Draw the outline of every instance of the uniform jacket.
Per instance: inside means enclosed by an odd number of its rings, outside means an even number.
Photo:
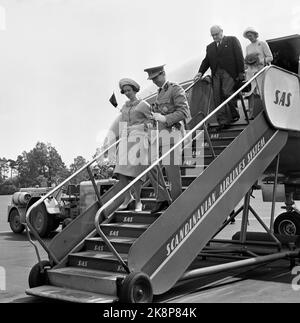
[[[171,82],[167,82],[163,88],[159,90],[154,107],[154,112],[160,113],[166,117],[166,128],[170,128],[179,124],[179,122],[184,120],[190,117],[190,110],[186,95],[184,89],[180,85]]]
[[[235,37],[231,36],[224,36],[221,43],[218,49],[216,42],[214,42],[207,46],[206,55],[198,71],[204,74],[210,67],[213,75],[215,75],[217,68],[219,67],[227,71],[235,81],[240,73],[244,73],[244,61],[243,54],[239,40]]]

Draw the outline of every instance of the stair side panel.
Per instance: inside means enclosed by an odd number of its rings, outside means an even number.
[[[247,165],[242,161],[249,156],[251,163],[255,158],[259,148],[262,152],[275,131],[270,128],[261,114],[251,125],[247,127],[231,145],[224,151],[222,155],[213,162],[202,175],[197,178],[192,184],[168,209],[134,244],[130,250],[128,258],[128,263],[131,270],[138,271],[145,271],[150,277],[173,251],[172,242],[172,237],[178,237],[179,240],[185,236],[185,225],[188,231],[189,223],[194,223],[203,222],[209,213],[210,209],[217,201],[217,197],[212,194],[222,184],[226,187],[226,178],[236,171],[241,177]],[[180,278],[180,272],[186,269],[201,249],[195,248],[192,250],[185,249],[186,261],[179,260],[178,265],[176,261],[168,275],[172,274],[169,280],[175,280]],[[240,200],[225,204],[223,218],[225,219],[239,201]],[[282,148],[277,144],[265,165],[264,160],[260,163],[264,169],[259,171],[262,172],[274,158],[275,151]],[[153,280],[155,293],[168,290],[172,284],[167,282],[168,287],[158,286],[161,282],[158,284]],[[283,133],[277,139],[285,143],[287,135]],[[258,177],[252,178],[253,183],[247,182],[248,190]],[[221,226],[217,222],[215,231]],[[209,233],[209,237],[205,243],[210,239],[213,233]],[[173,244],[180,245],[175,240]],[[196,220],[198,215],[201,221]],[[199,215],[199,207],[202,210]],[[196,217],[191,217],[194,213]]]

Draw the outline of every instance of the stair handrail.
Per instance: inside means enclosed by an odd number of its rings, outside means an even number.
[[[26,213],[25,220],[26,218],[26,229],[29,241],[34,247],[38,258],[39,262],[41,262],[41,260],[38,249],[36,245],[32,240],[30,236],[31,232],[47,253],[50,259],[54,261],[57,265],[59,262],[56,257],[44,242],[39,235],[31,223],[29,218],[31,211],[42,203],[55,192],[60,189],[71,180],[79,174],[86,169],[89,170],[89,168],[93,163],[97,161],[111,149],[117,145],[120,142],[121,138],[120,138],[112,144],[107,148],[106,148],[92,160],[83,166],[71,175],[61,183],[55,187],[46,194],[40,198],[37,202],[30,206]],[[94,185],[94,189],[96,189],[95,187]]]
[[[180,140],[172,147],[162,156],[155,161],[145,170],[141,174],[135,178],[124,188],[119,192],[111,199],[107,202],[97,211],[94,222],[95,226],[97,232],[104,241],[109,249],[115,256],[128,274],[130,271],[128,267],[120,255],[113,246],[112,244],[101,229],[99,221],[101,215],[104,210],[108,207],[118,198],[123,194],[127,192],[134,184],[145,176],[145,175],[162,161],[173,151],[183,143],[196,131],[200,128],[213,116],[227,104],[239,94],[250,84],[257,78],[267,70],[271,68],[272,65],[268,65],[259,71],[227,99],[216,108],[201,121]],[[191,88],[196,84],[198,80],[197,80],[185,91],[187,91]],[[197,138],[198,134],[194,137]],[[108,219],[111,215],[107,217]]]

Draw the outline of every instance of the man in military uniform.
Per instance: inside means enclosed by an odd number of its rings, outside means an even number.
[[[171,134],[171,136],[165,136],[174,139],[173,143],[168,142],[168,148],[172,148],[172,144],[176,144],[182,137],[183,129],[185,120],[190,117],[190,111],[186,95],[184,89],[179,85],[175,83],[167,81],[166,75],[164,69],[164,65],[143,70],[148,73],[148,79],[150,80],[159,88],[156,101],[153,107],[153,111],[152,115],[154,120],[158,123],[158,127],[160,134],[159,146],[165,154],[169,149],[163,149],[165,144],[164,139],[164,134]],[[182,187],[180,169],[179,163],[175,161],[175,154],[172,153],[167,164],[163,162],[165,168],[168,181],[170,184],[170,193],[172,201],[176,200],[182,192]],[[157,198],[157,207],[151,211],[152,213],[156,213],[168,207],[169,203],[169,196],[158,174],[157,169],[152,169],[149,175],[152,185],[154,188],[158,187]],[[153,153],[156,149],[157,144],[157,140],[152,140],[151,151],[153,158]]]

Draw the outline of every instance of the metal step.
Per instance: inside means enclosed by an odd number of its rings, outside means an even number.
[[[203,165],[203,162],[204,158],[196,157],[197,158],[191,157],[187,157],[185,161],[184,160],[184,165],[180,166],[181,174],[182,177],[197,177],[208,167],[205,165]],[[147,188],[143,188],[141,193],[141,197],[146,198],[156,197],[155,196],[155,192],[154,192],[152,187]],[[187,188],[189,184],[187,185],[183,183],[182,185],[183,185],[182,189],[184,190]],[[165,171],[163,171],[165,180],[167,183],[167,175],[166,177]],[[148,190],[148,194],[147,196],[147,191],[144,190],[146,189],[150,190],[149,189],[151,188],[152,190],[150,193]],[[200,163],[198,162],[200,159]]]
[[[143,205],[143,209],[144,211],[149,213],[157,204],[157,200],[154,198],[141,198],[142,203]]]
[[[118,297],[110,295],[100,294],[73,289],[64,288],[53,286],[47,285],[43,286],[25,290],[28,295],[48,298],[52,299],[65,301],[79,303],[112,303],[118,300]]]
[[[197,165],[187,164],[184,162],[183,165],[180,166],[180,167],[183,172],[190,169],[192,170],[197,169],[205,169],[206,166],[207,168],[207,165],[203,165],[195,164]],[[183,173],[182,175],[184,175]]]
[[[221,146],[226,146],[226,147],[230,144],[231,144],[232,141],[236,139],[236,137],[227,137],[221,138],[223,137],[219,138],[217,135],[216,138],[213,136],[210,138],[213,145],[213,146],[217,145],[216,146],[220,145]]]
[[[182,185],[182,187],[186,188],[199,176],[195,175],[181,175]],[[169,185],[167,176],[164,176],[165,181],[168,187],[168,185]]]
[[[147,187],[143,187],[141,193],[141,198],[155,198],[155,191],[153,187],[151,186]]]
[[[121,237],[130,237],[135,238],[140,236],[149,226],[150,225],[144,224],[134,224],[114,223],[110,223],[108,224],[104,224],[100,225],[101,228],[104,233],[107,237],[116,237],[114,238]]]
[[[180,166],[181,174],[182,176],[187,175],[193,175],[193,174],[197,175],[197,176],[203,172],[204,168],[204,166],[202,165],[182,165]]]
[[[64,267],[66,268],[54,269],[47,271],[50,283],[55,286],[60,287],[75,289],[89,292],[105,294],[106,295],[117,296],[117,278],[123,278],[127,275],[103,271],[72,267]]]
[[[198,156],[194,157],[190,156],[185,156],[184,163],[184,164],[191,165],[198,165],[199,167],[203,166],[201,167],[209,166],[209,165],[214,159],[215,158],[211,155],[207,155],[205,156]]]
[[[199,176],[204,172],[205,168],[206,167],[197,165],[194,167],[187,167],[184,171],[183,175],[192,176],[198,177]]]
[[[220,131],[214,131],[210,130],[209,133],[211,139],[221,138],[236,137],[242,132],[245,128],[241,126],[237,127],[232,127],[228,129],[223,130],[219,132]]]
[[[209,164],[213,159],[213,157],[212,153],[206,154],[201,156],[202,152],[198,151],[197,152],[191,155],[192,154],[186,154],[184,157],[184,165],[186,161],[193,160],[194,163],[191,164],[200,167],[204,164]],[[216,157],[218,157],[220,155],[215,152]],[[208,163],[207,160],[211,161]]]
[[[69,255],[68,260],[68,265],[72,267],[77,267],[87,269],[92,269],[97,270],[114,272],[121,273],[125,273],[123,266],[119,262],[115,256],[109,252],[100,252],[86,251],[84,252],[74,253]],[[127,260],[127,254],[119,254],[126,263]]]
[[[189,175],[185,175],[181,177],[182,179],[182,185],[184,186],[188,186],[198,177]]]
[[[211,154],[211,150],[206,141],[204,149],[203,147],[197,149],[197,153],[201,155],[204,153],[205,154]],[[227,148],[227,146],[214,145],[214,144],[212,145],[214,150],[215,154],[220,154],[223,150]],[[196,149],[193,149],[192,152],[195,153]]]
[[[118,223],[122,223],[147,224],[152,224],[161,214],[162,213],[152,214],[149,212],[142,212],[124,211],[118,211],[114,213],[114,222]]]
[[[84,243],[86,251],[104,252],[108,252],[110,251],[108,247],[103,240],[99,237],[95,238],[92,238],[86,239]],[[136,239],[134,238],[112,238],[114,239],[109,239],[115,249],[120,253],[128,253],[130,248]]]
[[[193,161],[191,158],[190,158],[183,160],[183,167],[188,166],[198,167],[201,168],[206,169],[209,165],[209,163],[204,164],[204,161],[201,163],[198,161],[194,159]]]

